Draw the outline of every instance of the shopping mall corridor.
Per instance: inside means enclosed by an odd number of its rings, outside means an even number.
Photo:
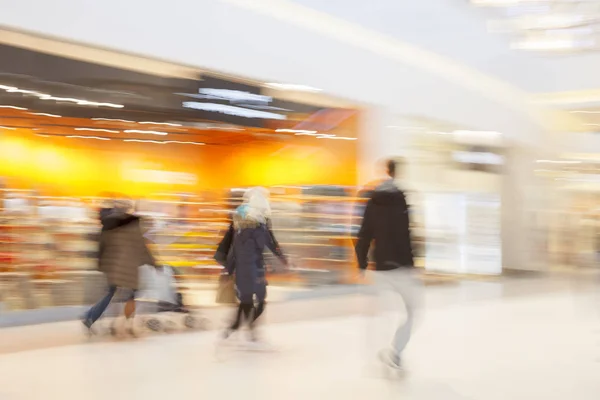
[[[431,399],[440,400],[599,399],[600,393],[600,296],[593,276],[575,281],[566,278],[513,280],[506,282],[463,282],[451,285],[430,286],[427,290],[425,312],[406,354],[407,373],[400,377],[390,377],[375,363],[375,340],[367,340],[369,318],[361,313],[369,302],[357,293],[274,305],[262,332],[278,350],[274,352],[253,352],[231,349],[216,352],[216,335],[215,331],[147,336],[134,340],[97,339],[91,342],[82,339],[79,324],[73,322],[4,329],[0,359],[0,399],[17,400],[49,398],[72,399],[103,399],[115,397],[125,399],[273,399]]]

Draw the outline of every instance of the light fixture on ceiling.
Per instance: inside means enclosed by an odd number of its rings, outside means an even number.
[[[322,91],[322,89],[317,88],[305,85],[295,84],[272,83],[266,83],[265,86],[269,88],[281,90],[293,91],[304,92],[317,93]]]
[[[106,107],[113,108],[124,108],[124,106],[119,104],[92,101],[81,99],[74,98],[56,97],[48,94],[40,93],[35,95],[42,100],[50,100],[60,102],[69,102],[84,106]]]
[[[329,137],[326,139],[339,140],[356,141],[357,139],[358,138],[350,137],[346,137],[336,136],[334,137]]]
[[[204,103],[193,101],[186,101],[181,104],[185,108],[186,108],[219,113],[247,118],[265,119],[284,120],[288,119],[285,115],[269,112],[261,111],[223,104],[213,103]]]
[[[297,135],[312,135],[317,133],[317,131],[310,130],[292,129],[288,129],[282,128],[280,129],[276,129],[276,131],[274,132],[281,133],[294,133]]]
[[[596,47],[596,41],[593,39],[555,39],[540,38],[536,39],[524,39],[513,42],[510,46],[514,49],[520,50],[541,51],[558,51],[579,50],[590,49]]]
[[[134,139],[125,139],[124,142],[148,143],[155,144],[183,144],[196,145],[201,146],[206,144],[201,142],[179,141],[158,141],[154,140]]]
[[[572,110],[574,111],[570,111],[570,113],[577,114],[600,114],[600,111],[596,111],[578,110]]]
[[[488,28],[491,32],[511,34],[517,38],[511,43],[511,48],[516,50],[559,53],[564,52],[581,52],[596,49],[599,43],[596,38],[596,24],[600,23],[600,17],[595,10],[583,9],[579,5],[590,4],[596,0],[471,0],[471,4],[478,6],[496,7],[502,10],[506,15],[504,19],[492,20],[488,21]],[[566,5],[573,5],[569,8],[565,8]]]
[[[557,164],[579,164],[583,163],[581,161],[571,160],[547,160],[544,159],[540,160],[536,160],[536,163],[540,163]]]
[[[166,143],[163,141],[146,140],[136,139],[125,139],[124,142],[125,142],[145,143],[162,144]]]
[[[101,128],[75,128],[76,131],[86,131],[99,132],[116,133],[120,133],[120,131],[116,130],[105,129]]]
[[[544,0],[471,0],[471,3],[476,6],[499,7],[506,7],[517,6],[527,4],[533,4],[542,2]]]
[[[12,109],[17,110],[24,110],[22,111],[28,110],[27,108],[14,106],[8,105],[0,105],[0,108]]]
[[[174,123],[160,122],[146,121],[137,122],[140,124],[161,125],[171,126],[176,127],[181,127],[182,125],[183,124]]]
[[[202,142],[180,141],[167,141],[164,143],[171,144],[184,144],[197,145],[201,146],[206,144]]]
[[[500,155],[488,152],[479,152],[459,151],[455,151],[452,156],[454,160],[461,163],[472,164],[497,165],[502,165],[504,162],[504,157]]]
[[[72,135],[68,135],[70,136],[66,136],[67,138],[86,139],[98,140],[105,141],[110,141],[111,139],[106,137],[88,136]]]
[[[341,140],[353,141],[357,140],[357,138],[349,137],[339,136],[332,134],[320,134],[315,137],[318,139],[322,139]]]
[[[92,120],[97,121],[105,121],[116,122],[131,123],[135,123],[136,121],[122,119],[104,118],[92,118]]]
[[[123,132],[128,133],[132,133],[149,134],[163,136],[168,135],[168,133],[166,132],[159,131],[145,130],[141,130],[133,129],[131,130],[126,130]]]
[[[530,30],[549,30],[570,28],[582,25],[593,21],[594,19],[583,15],[573,14],[548,14],[542,15],[528,16],[518,19],[517,22],[521,29]]]
[[[44,116],[54,118],[59,118],[63,117],[61,115],[46,113],[34,112],[36,113],[29,113],[32,115],[40,116]]]
[[[319,136],[320,134],[315,131],[308,131],[306,132],[301,132],[295,133],[295,136]]]
[[[116,108],[124,108],[124,105],[112,103],[91,101],[83,99],[72,98],[64,97],[57,97],[46,93],[42,93],[34,90],[22,89],[13,86],[5,85],[0,84],[0,89],[5,91],[9,93],[19,93],[32,95],[37,97],[42,100],[51,100],[59,102],[70,102],[78,104],[76,105],[89,106],[103,107]]]

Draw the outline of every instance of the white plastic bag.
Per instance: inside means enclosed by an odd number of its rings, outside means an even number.
[[[173,304],[176,304],[176,295],[174,274],[171,268],[167,267],[156,268],[148,265],[140,266],[140,290],[138,296],[138,300],[146,300],[166,302]]]

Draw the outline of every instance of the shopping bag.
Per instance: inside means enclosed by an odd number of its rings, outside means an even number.
[[[234,277],[232,275],[224,274],[220,276],[219,281],[216,298],[216,302],[219,304],[237,304],[237,299],[235,285]]]

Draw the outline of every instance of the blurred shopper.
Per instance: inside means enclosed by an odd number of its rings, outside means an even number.
[[[248,323],[251,341],[257,342],[258,338],[256,334],[255,326],[258,319],[265,310],[267,284],[263,254],[265,247],[270,250],[287,266],[287,261],[269,227],[271,212],[267,189],[256,187],[245,192],[243,202],[233,214],[232,221],[227,232],[218,247],[214,258],[224,266],[228,274],[234,275],[237,295],[239,303],[234,321],[226,330],[223,335],[224,340],[228,338],[235,332],[239,330],[244,320]]]
[[[401,366],[401,354],[409,341],[414,320],[417,304],[419,283],[414,274],[414,266],[409,223],[409,210],[404,193],[395,185],[397,163],[390,160],[387,164],[387,172],[390,178],[384,181],[372,191],[366,206],[356,245],[356,252],[360,270],[363,274],[368,266],[369,250],[373,241],[375,242],[374,251],[375,267],[372,273],[374,286],[380,297],[386,292],[391,291],[401,296],[405,305],[407,317],[404,323],[398,327],[389,350],[385,349],[380,352],[380,359],[390,366],[398,368]]]
[[[130,322],[129,329],[130,333],[134,333],[131,321],[135,311],[135,293],[138,288],[139,268],[144,265],[156,265],[155,261],[147,247],[140,224],[140,218],[130,213],[130,205],[118,202],[113,208],[102,208],[100,212],[100,218],[102,226],[99,243],[98,266],[100,271],[105,272],[108,283],[108,293],[86,313],[82,323],[92,333],[92,326],[103,314],[115,296],[120,300],[125,300],[125,311],[126,323]],[[113,329],[117,328],[113,323]]]

